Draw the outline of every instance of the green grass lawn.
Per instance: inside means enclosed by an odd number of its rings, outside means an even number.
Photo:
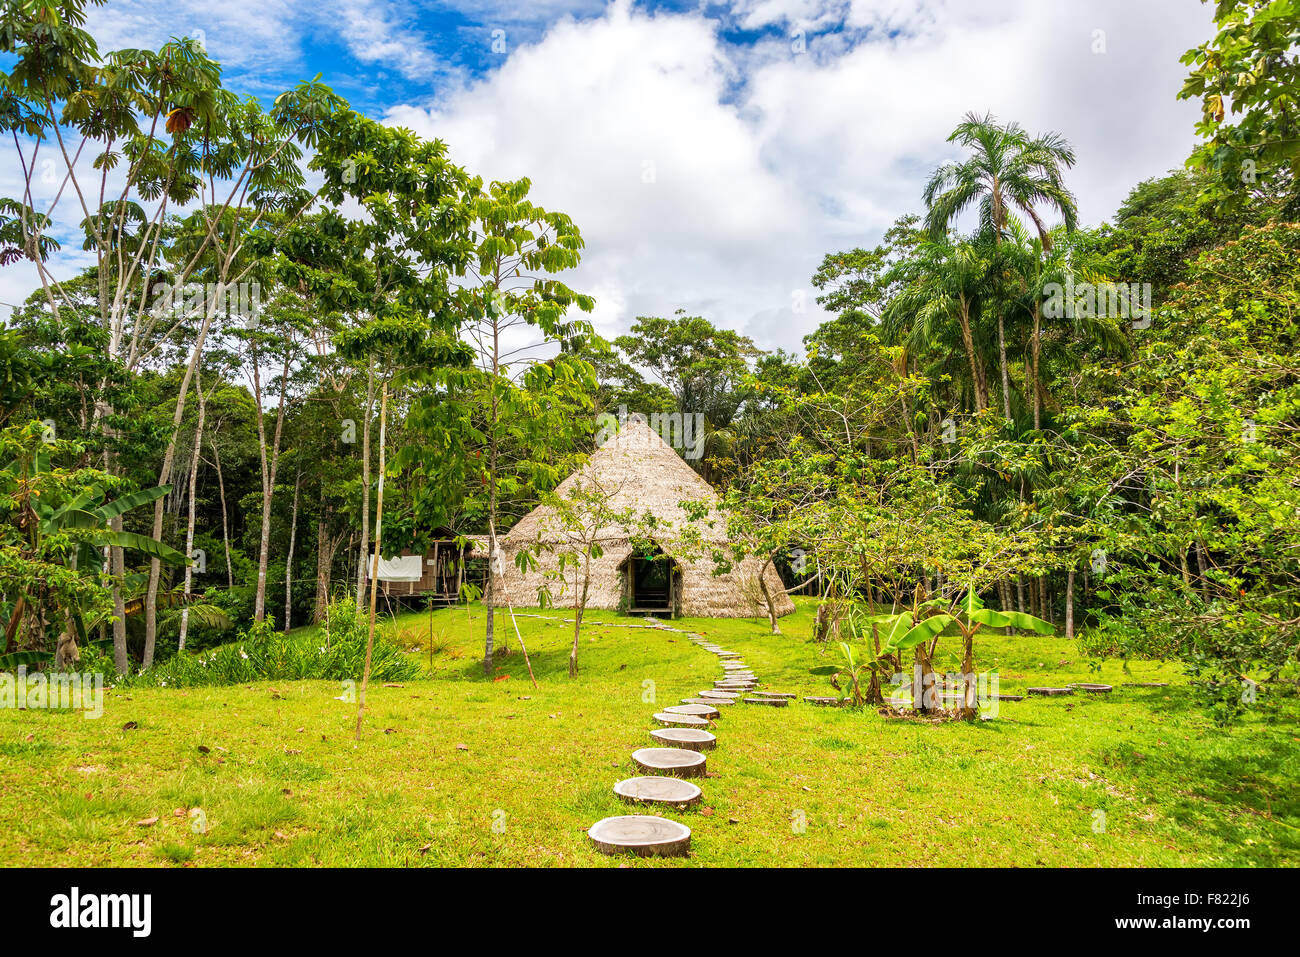
[[[577,679],[566,676],[571,624],[520,617],[539,687],[532,688],[507,616],[500,615],[497,634],[512,639],[494,682],[481,676],[482,609],[461,607],[433,613],[434,654],[429,668],[429,615],[414,613],[392,626],[430,676],[395,687],[371,687],[364,740],[354,745],[355,705],[335,699],[344,689],[330,682],[275,682],[202,689],[133,688],[107,691],[102,719],[55,711],[0,711],[0,862],[9,865],[485,865],[674,866],[709,865],[1222,866],[1293,865],[1300,862],[1300,735],[1294,698],[1274,724],[1255,718],[1220,731],[1196,708],[1176,664],[1105,663],[1102,681],[1171,681],[1166,689],[1117,688],[1113,694],[1004,703],[994,721],[931,723],[799,703],[783,709],[738,705],[723,709],[700,806],[673,816],[694,830],[689,861],[606,858],[591,849],[583,830],[601,817],[630,812],[610,791],[615,781],[637,773],[628,755],[651,741],[652,712],[708,687],[721,673],[717,659],[677,634],[624,627],[638,620],[593,612],[583,630]],[[757,620],[672,621],[742,653],[771,690],[828,695],[826,669],[839,664],[838,652],[809,642],[813,605],[805,599],[775,637]],[[1002,691],[1096,679],[1072,645],[1061,638],[984,636],[977,650],[977,668],[999,671]]]

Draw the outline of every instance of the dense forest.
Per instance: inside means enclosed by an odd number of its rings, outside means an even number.
[[[136,675],[256,627],[284,630],[324,619],[332,602],[368,603],[363,565],[369,542],[387,556],[460,535],[496,539],[589,454],[602,412],[702,416],[702,455],[687,460],[724,496],[734,549],[710,556],[721,566],[749,554],[776,565],[787,585],[821,597],[824,635],[867,641],[865,611],[978,601],[1054,623],[1089,657],[1181,659],[1217,716],[1228,721],[1263,687],[1292,691],[1300,644],[1300,132],[1297,4],[1218,3],[1218,34],[1188,54],[1185,96],[1205,107],[1187,167],[1135,185],[1109,222],[1081,224],[1070,182],[1076,154],[1064,137],[981,112],[952,117],[958,160],[938,168],[877,244],[826,252],[812,280],[828,318],[790,355],[683,311],[637,318],[627,334],[605,342],[585,317],[594,302],[563,280],[584,252],[580,228],[527,181],[491,183],[454,163],[454,147],[363,117],[316,79],[264,102],[232,92],[200,44],[179,38],[157,50],[100,51],[84,27],[84,0],[4,5],[0,118],[21,162],[25,194],[0,199],[0,267],[32,269],[40,281],[0,329],[0,616],[5,664],[95,667]],[[494,601],[491,577],[467,576],[466,599]],[[74,246],[92,263],[73,275],[55,264]]]

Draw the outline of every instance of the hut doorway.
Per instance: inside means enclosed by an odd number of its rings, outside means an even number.
[[[675,599],[675,586],[674,561],[657,549],[654,553],[643,556],[632,556],[627,563],[629,594],[629,611],[637,614],[673,615]]]

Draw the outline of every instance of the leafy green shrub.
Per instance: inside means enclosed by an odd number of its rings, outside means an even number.
[[[291,637],[275,630],[268,621],[254,624],[237,641],[195,654],[180,654],[148,672],[130,676],[122,684],[144,684],[171,687],[214,686],[272,680],[361,680],[369,625],[352,599],[346,598],[331,604],[326,627],[311,637]],[[382,634],[377,632],[372,653],[371,679],[377,681],[405,680],[419,676],[419,668]]]

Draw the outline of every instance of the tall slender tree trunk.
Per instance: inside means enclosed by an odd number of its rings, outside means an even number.
[[[576,602],[574,628],[574,635],[571,650],[569,665],[569,678],[577,677],[577,659],[579,644],[581,624],[589,594],[590,574],[590,543],[588,543],[584,558],[583,580],[581,590],[577,589],[577,572],[575,568],[575,594]]]
[[[205,340],[217,311],[216,307],[221,286],[210,293],[205,301],[204,316],[181,383],[172,419],[172,428],[159,473],[158,485],[165,485],[171,474],[180,428],[183,419],[189,388],[201,360]],[[156,603],[162,565],[158,559],[151,559],[145,605],[145,634],[142,664],[145,669],[152,667],[157,627],[157,612]],[[152,538],[161,540],[163,532],[163,518],[164,504],[161,498],[154,503]]]
[[[329,534],[328,527],[328,514],[326,510],[325,484],[322,479],[320,493],[316,540],[316,555],[317,561],[315,598],[312,621],[315,625],[325,620],[329,597],[330,574],[333,563],[334,543]]]
[[[386,468],[385,448],[386,411],[388,390],[386,380],[383,385],[380,412],[380,442],[379,481],[377,493],[376,515],[373,551],[371,558],[369,620],[368,635],[361,687],[359,691],[355,740],[360,740],[365,709],[366,693],[371,670],[373,647],[376,624],[377,579],[381,545],[385,473]]]
[[[362,608],[365,594],[366,566],[365,552],[369,539],[370,493],[371,476],[370,467],[370,432],[374,401],[374,371],[373,358],[367,362],[367,386],[365,412],[363,426],[362,500],[361,530],[362,552],[363,556],[357,567],[356,594],[356,602],[358,609]]]
[[[1010,399],[1010,384],[1007,354],[1005,339],[1004,313],[999,309],[997,323],[999,356],[1001,379],[1004,416],[1009,422],[1011,418]]]
[[[1033,418],[1035,431],[1041,430],[1040,360],[1041,348],[1041,302],[1035,297],[1033,312],[1033,328],[1031,342],[1031,380],[1030,387],[1033,398]]]
[[[198,404],[198,413],[193,452],[191,459],[188,490],[186,541],[185,553],[187,562],[184,578],[184,592],[178,641],[178,653],[184,651],[188,633],[189,617],[189,599],[193,578],[193,547],[195,527],[196,509],[197,474],[201,458],[201,450],[206,412],[206,398],[202,391],[201,380],[196,374],[195,387]]]
[[[969,304],[963,300],[958,315],[964,348],[966,352],[971,370],[974,389],[977,412],[981,412],[988,407],[989,400],[987,383],[982,363],[979,359],[975,348],[969,315]]]
[[[1072,640],[1074,636],[1075,625],[1074,620],[1074,606],[1075,570],[1073,567],[1068,570],[1065,600],[1065,637]]]
[[[223,541],[229,588],[234,588],[232,558],[230,542],[227,506],[224,490],[224,480],[218,448],[214,438],[210,438],[210,444],[214,457],[214,466],[216,471],[222,516]]]
[[[299,468],[295,481],[294,492],[291,510],[290,533],[286,560],[285,583],[285,609],[283,630],[287,632],[291,626],[293,562],[296,538],[296,530],[301,487],[301,468]]]
[[[271,523],[271,510],[277,473],[284,419],[290,361],[290,352],[287,346],[282,371],[275,429],[268,454],[264,420],[260,407],[260,379],[257,386],[258,411],[257,415],[263,487],[257,580],[254,610],[254,620],[260,622],[264,620]],[[256,379],[259,375],[255,359],[254,371]]]
[[[493,340],[492,363],[489,385],[491,392],[488,441],[489,445],[488,479],[489,567],[485,592],[487,612],[487,620],[485,636],[484,673],[490,676],[492,672],[492,660],[494,649],[495,581],[498,571],[497,566],[500,561],[496,531],[498,446],[497,424],[500,413],[497,392],[497,379],[500,357],[499,329],[494,321],[493,326]]]

